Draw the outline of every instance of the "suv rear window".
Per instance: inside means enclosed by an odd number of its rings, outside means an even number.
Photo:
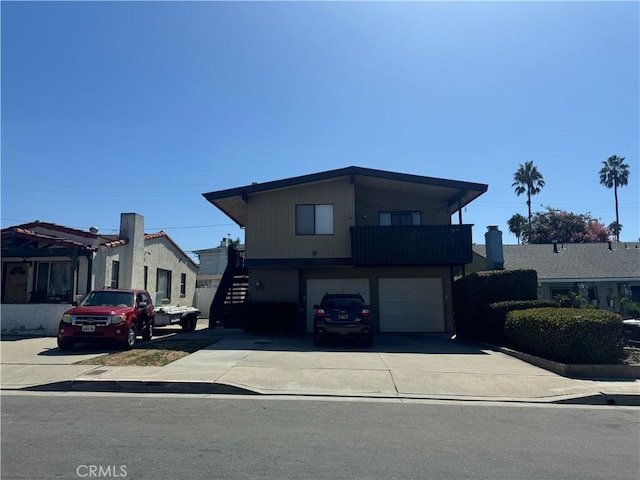
[[[324,308],[331,309],[345,309],[358,308],[362,306],[362,301],[355,299],[334,299],[326,302],[326,307]]]

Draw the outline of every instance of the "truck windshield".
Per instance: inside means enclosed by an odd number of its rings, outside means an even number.
[[[81,303],[82,306],[115,306],[130,307],[134,305],[134,297],[133,293],[125,292],[118,292],[98,291],[96,292],[91,292]]]

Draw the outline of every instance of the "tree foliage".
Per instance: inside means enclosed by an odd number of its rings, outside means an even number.
[[[532,161],[527,161],[523,164],[520,164],[518,169],[514,174],[514,181],[511,187],[515,187],[515,192],[518,197],[525,192],[527,196],[528,218],[530,223],[532,217],[531,204],[531,196],[538,194],[545,185],[545,183],[542,175]]]
[[[536,212],[530,223],[523,232],[523,238],[528,243],[535,244],[550,243],[554,241],[561,243],[590,243],[607,242],[612,232],[596,219],[592,218],[590,214],[577,214],[547,207],[547,212]]]
[[[518,244],[520,244],[520,241],[525,228],[526,228],[527,220],[523,215],[516,213],[508,220],[507,224],[510,232],[516,236]]]
[[[617,227],[615,231],[616,237],[619,241],[619,234],[622,226],[619,222],[618,203],[618,196],[617,189],[628,184],[629,170],[629,165],[624,163],[625,157],[620,157],[616,155],[612,155],[607,160],[602,162],[603,166],[599,172],[600,183],[606,187],[614,189],[615,209],[616,218],[615,223]]]

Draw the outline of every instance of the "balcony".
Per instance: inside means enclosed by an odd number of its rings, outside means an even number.
[[[472,259],[472,225],[421,225],[419,226],[379,226],[351,227],[352,260],[354,265],[363,266],[430,266],[461,265],[471,263]]]

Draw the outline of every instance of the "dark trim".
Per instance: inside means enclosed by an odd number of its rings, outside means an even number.
[[[341,177],[347,176],[354,181],[356,175],[427,185],[477,191],[483,193],[487,191],[489,185],[408,174],[351,166],[344,168],[262,183],[258,183],[245,186],[202,194],[211,204],[215,200],[223,198],[248,195],[252,193],[260,192]],[[456,195],[450,200],[451,204],[457,200]]]
[[[351,258],[270,258],[265,259],[245,259],[245,267],[250,268],[275,267],[294,267],[298,268],[315,267],[344,266],[353,266],[353,262]]]
[[[468,194],[468,190],[462,190],[448,200],[447,205],[450,206],[456,203],[458,203],[458,205],[459,209],[462,202],[462,199]]]

